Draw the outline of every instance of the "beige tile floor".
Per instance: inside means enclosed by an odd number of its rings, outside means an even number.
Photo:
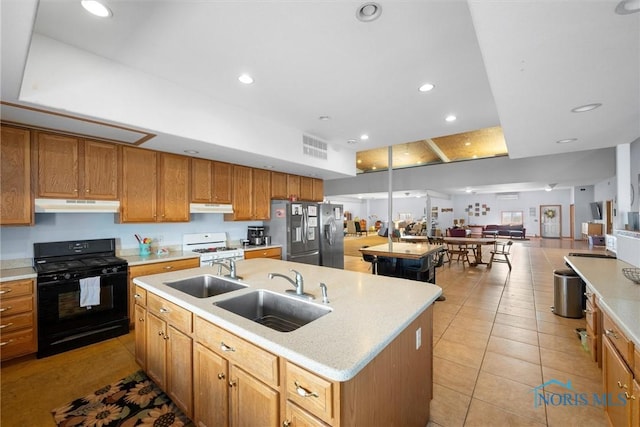
[[[443,289],[447,299],[434,306],[434,398],[431,404],[431,426],[607,426],[603,412],[599,407],[534,406],[533,388],[551,379],[563,381],[571,380],[576,392],[601,393],[601,372],[583,350],[574,332],[575,328],[584,326],[584,320],[567,319],[551,314],[548,307],[553,303],[553,269],[564,267],[563,258],[571,249],[590,250],[584,241],[533,239],[515,242],[512,254],[513,270],[510,274],[506,264],[494,264],[493,268],[463,266],[454,262],[437,270],[437,282]],[[43,359],[30,358],[3,364],[1,371],[1,427],[54,426],[49,410],[91,392],[138,369],[133,357],[133,334]],[[345,269],[367,272],[369,266],[360,257],[345,257]]]

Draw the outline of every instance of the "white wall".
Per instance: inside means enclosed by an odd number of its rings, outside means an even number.
[[[66,213],[62,214],[36,214],[36,224],[32,227],[0,227],[0,256],[1,260],[33,258],[33,243],[103,238],[116,238],[118,250],[135,250],[138,246],[133,233],[156,240],[162,237],[162,246],[182,246],[182,235],[187,233],[210,232],[227,232],[230,240],[236,241],[247,237],[247,226],[254,225],[262,225],[262,222],[224,222],[222,214],[191,214],[192,221],[188,223],[126,224],[115,224],[114,219],[114,214],[100,213],[83,214],[79,213]]]

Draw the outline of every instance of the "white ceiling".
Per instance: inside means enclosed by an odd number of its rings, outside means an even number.
[[[339,152],[350,152],[502,125],[511,159],[603,148],[634,141],[640,133],[640,13],[622,15],[614,13],[619,0],[491,0],[379,0],[383,15],[368,24],[356,20],[356,11],[365,1],[292,0],[288,1],[181,1],[107,0],[114,15],[104,21],[88,15],[75,0],[40,0],[37,10],[35,0],[2,0],[2,101],[33,105],[21,100],[20,89],[31,31],[161,79],[235,109],[239,109],[326,141]],[[218,142],[220,150],[213,150],[210,143],[187,139],[142,127],[141,131],[158,135],[141,146],[179,152],[187,145],[213,157],[224,151],[224,160],[247,164],[247,152]],[[310,169],[288,162],[283,152],[270,162],[277,168],[298,174]],[[70,92],[61,91],[39,108],[63,109]],[[602,107],[587,113],[571,113],[571,108],[590,103],[602,103]],[[247,72],[255,78],[255,84],[246,87],[236,82],[239,74]],[[421,93],[416,89],[424,82],[436,84],[433,92]],[[263,162],[261,148],[270,146],[268,139],[252,153]],[[369,141],[347,144],[365,132]],[[319,177],[332,178],[334,174],[312,168]],[[77,111],[85,116],[110,121],[89,111]],[[443,119],[450,113],[459,118],[451,124]],[[578,138],[574,143],[558,144],[556,140]],[[181,142],[179,147],[170,144],[171,135]],[[332,119],[323,122],[317,117],[327,115]],[[66,84],[73,85],[73,76],[67,76]],[[125,123],[128,129],[141,123]],[[545,182],[556,182],[550,175]]]

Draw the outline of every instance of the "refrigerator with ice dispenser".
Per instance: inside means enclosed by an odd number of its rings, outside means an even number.
[[[264,222],[265,230],[265,235],[271,236],[272,245],[282,245],[283,260],[315,265],[320,265],[319,240],[318,203],[281,200],[273,200],[271,204],[271,219]]]
[[[321,233],[320,244],[320,265],[335,268],[344,269],[344,237],[343,214],[343,205],[326,203],[318,204],[319,216],[319,221]]]

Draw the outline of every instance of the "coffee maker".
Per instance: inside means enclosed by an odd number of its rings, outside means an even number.
[[[247,233],[247,239],[249,240],[249,244],[256,246],[264,245],[265,230],[264,226],[249,226]]]

